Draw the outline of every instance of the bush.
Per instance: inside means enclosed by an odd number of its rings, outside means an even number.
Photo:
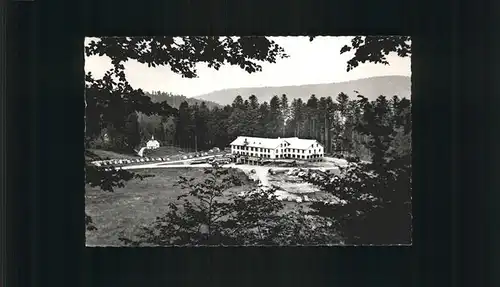
[[[368,164],[350,164],[345,168],[341,168],[341,176],[320,182],[312,182],[326,191],[347,202],[343,205],[329,205],[317,202],[311,205],[314,210],[311,214],[323,216],[332,219],[336,227],[349,244],[411,244],[411,173],[409,169],[394,166],[390,169],[383,169],[387,172],[376,171]]]
[[[124,243],[134,246],[148,245],[153,246],[178,245],[276,245],[311,244],[337,244],[342,243],[329,219],[309,216],[303,210],[299,209],[292,212],[283,213],[284,205],[273,195],[274,190],[254,192],[248,192],[244,195],[231,194],[227,192],[229,188],[242,185],[242,181],[227,169],[216,167],[206,170],[206,178],[200,182],[193,178],[189,179],[181,177],[178,183],[186,189],[186,193],[180,196],[178,200],[183,202],[180,206],[174,203],[169,204],[167,213],[163,216],[157,218],[150,226],[144,227],[136,239],[120,238]]]

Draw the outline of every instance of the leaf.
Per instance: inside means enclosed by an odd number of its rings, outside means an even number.
[[[407,57],[411,56],[411,37],[407,36],[357,36],[352,38],[350,47],[349,45],[343,46],[340,50],[340,54],[342,54],[354,50],[354,55],[347,63],[347,72],[359,66],[359,63],[364,63],[368,62],[375,63],[380,63],[386,65],[390,64],[385,57],[391,53],[395,53],[401,57]]]

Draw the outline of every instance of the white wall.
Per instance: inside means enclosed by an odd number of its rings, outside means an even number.
[[[269,153],[262,151],[261,153],[260,149],[252,151],[248,150],[242,150],[235,148],[238,146],[231,145],[231,153],[235,154],[240,153],[249,155],[253,152],[253,156],[259,157],[263,157],[265,155],[270,154],[270,159],[275,159],[279,155],[291,154],[293,159],[295,154],[295,158],[300,158],[300,156],[305,156],[317,154],[324,157],[324,152],[323,148],[317,141],[313,146],[306,150],[302,153],[303,150],[291,149],[287,147],[279,147],[275,149],[271,149]],[[318,145],[316,148],[316,143]],[[280,151],[283,149],[283,152]],[[311,150],[311,153],[308,151]],[[313,151],[316,150],[316,152]]]
[[[271,149],[270,157],[273,159],[277,158],[276,157],[276,153],[274,149]]]

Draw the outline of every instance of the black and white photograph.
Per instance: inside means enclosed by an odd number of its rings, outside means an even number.
[[[85,89],[82,93],[85,109],[84,151],[85,155],[85,210],[86,246],[146,247],[205,246],[319,246],[412,245],[412,163],[411,38],[407,36],[354,36],[282,36],[90,37],[85,39]]]

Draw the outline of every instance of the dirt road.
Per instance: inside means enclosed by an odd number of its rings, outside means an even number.
[[[269,175],[269,168],[276,171],[296,169],[296,167],[279,167],[267,166],[245,165],[237,165],[233,163],[221,166],[227,168],[237,168],[241,170],[247,174],[251,179],[258,180],[262,186],[267,187],[271,186],[268,175]],[[179,164],[175,164],[155,163],[153,164],[146,164],[129,166],[121,167],[121,169],[129,170],[140,169],[172,168],[208,168],[212,166],[209,164],[197,164],[193,165]],[[338,169],[338,167],[311,167],[306,169],[315,170],[325,170]],[[191,160],[189,160],[175,161],[178,162],[187,162]],[[256,172],[252,172],[253,169]]]

